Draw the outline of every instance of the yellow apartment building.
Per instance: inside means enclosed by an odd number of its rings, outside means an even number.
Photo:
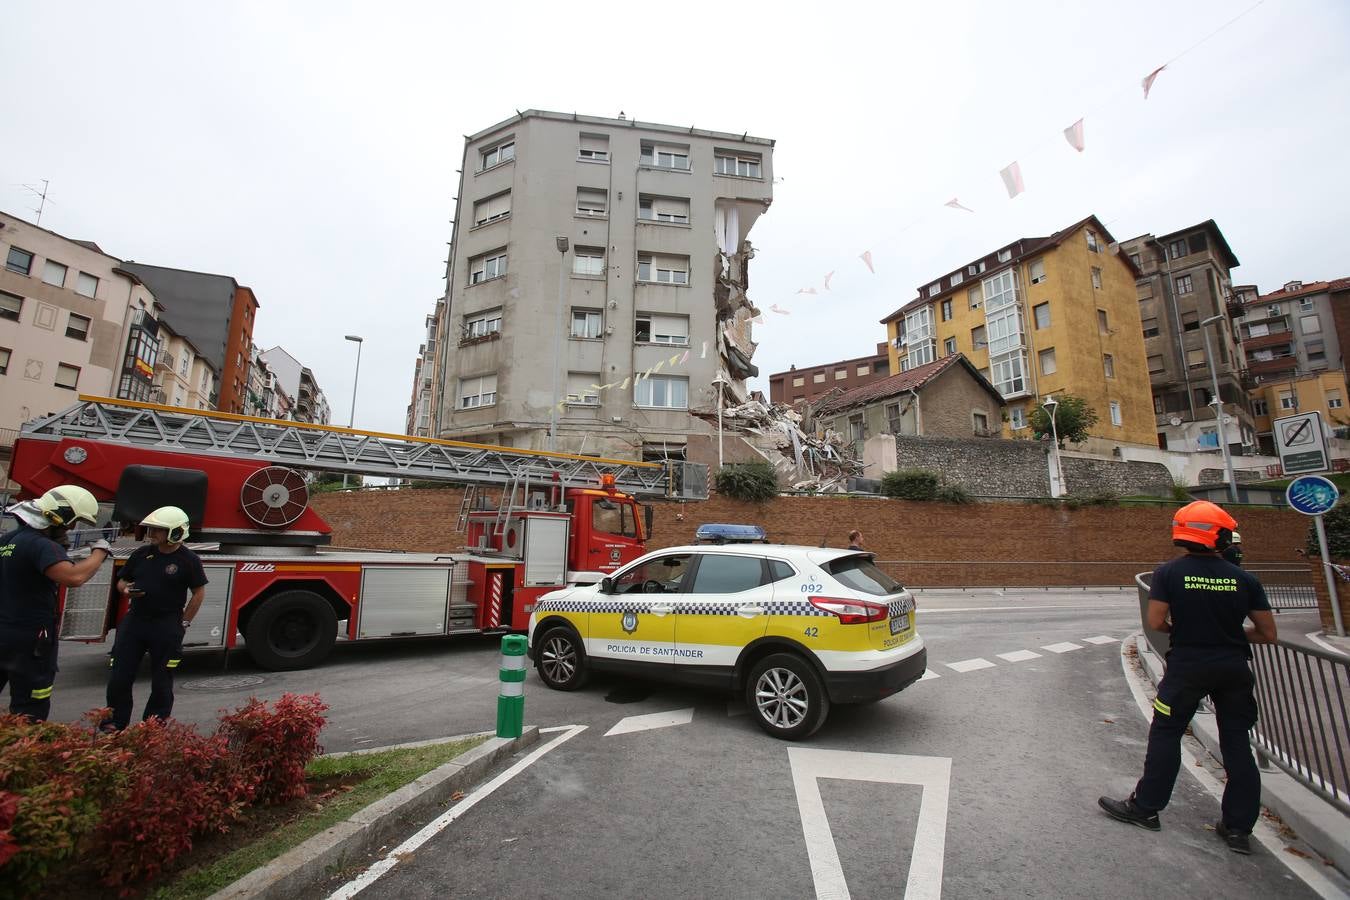
[[[1034,409],[1048,396],[1069,394],[1081,397],[1099,414],[1087,449],[1106,452],[1121,443],[1157,447],[1150,380],[1135,286],[1138,271],[1094,215],[1049,236],[1020,239],[921,286],[918,297],[881,321],[887,326],[891,373],[897,373],[961,351],[1008,401],[1004,436],[1031,439],[1030,417]]]
[[[1350,407],[1346,406],[1348,393],[1345,373],[1340,370],[1326,370],[1320,372],[1292,375],[1284,379],[1258,383],[1248,391],[1252,400],[1255,427],[1263,448],[1274,452],[1272,433],[1274,420],[1288,416],[1315,411],[1320,412],[1324,423],[1331,427],[1350,426]]]

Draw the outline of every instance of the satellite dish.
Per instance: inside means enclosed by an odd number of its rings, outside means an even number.
[[[1181,417],[1173,415],[1169,420],[1170,425],[1174,426],[1178,426],[1182,424],[1182,420]]]

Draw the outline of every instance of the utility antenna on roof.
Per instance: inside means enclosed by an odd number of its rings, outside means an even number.
[[[35,224],[40,226],[42,217],[48,197],[48,190],[49,180],[43,178],[42,183],[42,189],[40,192],[35,185],[24,184],[20,185],[38,197],[40,202],[38,207],[30,209],[38,215]]]

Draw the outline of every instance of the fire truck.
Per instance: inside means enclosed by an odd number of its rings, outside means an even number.
[[[682,461],[636,462],[381,433],[83,396],[74,406],[23,425],[14,445],[10,473],[25,499],[64,483],[81,485],[111,507],[111,522],[129,528],[162,504],[182,507],[191,521],[190,545],[201,555],[209,582],[202,607],[185,636],[184,648],[227,650],[242,645],[260,667],[274,670],[307,668],[319,664],[339,642],[524,630],[537,598],[564,585],[596,581],[644,552],[653,512],[636,498],[707,499],[708,467]],[[427,530],[446,535],[446,554],[334,549],[331,526],[311,507],[306,470],[465,484],[457,520],[426,521]],[[61,638],[89,642],[103,641],[127,607],[115,588],[117,568],[135,546],[114,545],[114,562],[82,587],[61,592]]]

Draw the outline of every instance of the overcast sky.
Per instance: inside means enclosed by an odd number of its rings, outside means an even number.
[[[755,360],[763,374],[867,354],[886,336],[877,320],[914,297],[917,286],[1016,237],[1046,234],[1095,212],[1117,238],[1170,231],[1214,217],[1242,263],[1234,280],[1271,290],[1286,280],[1349,276],[1350,161],[1350,5],[1338,0],[1268,0],[1198,47],[1190,48],[1253,3],[1159,0],[1115,4],[1066,2],[827,4],[736,3],[576,4],[58,2],[10,1],[0,31],[0,73],[7,88],[4,136],[0,143],[0,209],[31,219],[35,198],[17,185],[50,179],[52,199],[41,224],[126,259],[232,275],[255,290],[261,304],[254,340],[264,348],[280,343],[314,370],[340,424],[348,418],[354,357],[347,333],[365,336],[356,425],[401,433],[423,321],[440,295],[463,137],[531,107],[757,134],[777,141],[775,200],[753,230],[752,298],[766,312]],[[1009,201],[997,172],[1020,160],[1027,192]],[[1070,149],[1060,131],[1085,115],[1086,153]],[[1183,53],[1159,77],[1147,102],[1138,85],[1144,74]],[[975,213],[944,209],[954,195]],[[872,251],[875,276],[857,257]]]

